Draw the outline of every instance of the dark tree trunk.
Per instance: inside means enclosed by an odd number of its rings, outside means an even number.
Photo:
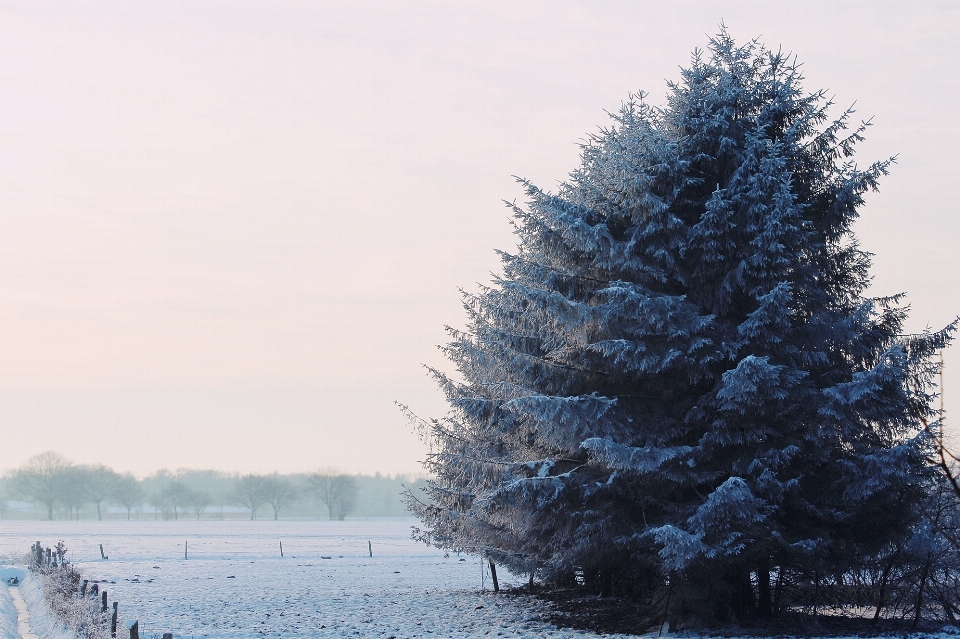
[[[873,619],[874,622],[879,621],[880,615],[885,603],[885,596],[889,575],[897,560],[901,552],[902,548],[898,546],[896,551],[892,556],[890,560],[884,568],[881,576],[880,585],[878,596],[877,607]]]
[[[759,617],[770,617],[772,613],[771,591],[770,570],[768,562],[763,561],[757,571],[758,581],[758,590],[757,613]]]
[[[755,601],[749,572],[742,568],[737,568],[732,570],[731,579],[731,606],[734,616],[738,619],[742,620],[755,611]]]
[[[820,581],[819,575],[819,571],[814,571],[814,590],[813,607],[813,611],[814,617],[817,617],[819,613]]]
[[[953,608],[948,598],[944,597],[941,602],[948,620],[952,625],[956,626],[958,625],[958,621],[954,613]]]
[[[916,630],[922,615],[922,607],[925,584],[927,580],[928,573],[932,559],[932,554],[928,554],[928,558],[924,565],[920,579],[917,598],[915,608],[915,614],[912,626]]]
[[[779,613],[780,609],[780,604],[782,592],[784,575],[783,574],[783,567],[781,564],[778,568],[778,573],[773,602],[773,613]]]

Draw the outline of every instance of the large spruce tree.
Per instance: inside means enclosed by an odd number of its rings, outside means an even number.
[[[451,407],[447,416],[424,425],[433,447],[424,467],[435,477],[424,495],[407,495],[411,508],[424,521],[421,538],[442,548],[475,553],[552,584],[581,584],[600,592],[654,598],[675,617],[705,620],[752,614],[767,615],[819,588],[822,579],[879,562],[883,551],[911,534],[926,470],[920,419],[928,417],[933,358],[953,329],[904,336],[905,311],[898,298],[866,298],[870,256],[859,248],[851,229],[867,191],[876,188],[892,159],[859,168],[852,160],[866,124],[848,129],[850,110],[831,120],[824,92],[804,93],[796,61],[753,42],[739,47],[724,30],[693,58],[661,109],[635,95],[582,150],[582,165],[554,195],[524,181],[528,203],[513,208],[518,245],[516,253],[503,253],[503,276],[476,295],[466,295],[469,328],[453,333],[446,352],[460,374],[435,373]]]

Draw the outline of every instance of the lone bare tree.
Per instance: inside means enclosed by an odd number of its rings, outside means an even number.
[[[356,481],[352,476],[341,474],[332,469],[326,469],[312,474],[308,477],[312,490],[328,509],[329,519],[343,520],[354,509],[358,489]]]

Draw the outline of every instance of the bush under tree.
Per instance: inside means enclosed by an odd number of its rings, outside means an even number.
[[[528,204],[512,207],[519,247],[502,255],[503,275],[475,295],[465,294],[468,329],[452,331],[446,353],[459,375],[433,371],[451,407],[446,417],[421,424],[433,448],[424,466],[434,477],[424,495],[408,493],[408,505],[425,524],[417,536],[442,548],[478,554],[555,586],[567,585],[646,601],[651,620],[684,625],[761,617],[855,601],[854,576],[866,576],[872,598],[885,567],[893,562],[921,608],[930,570],[907,571],[904,557],[932,557],[935,533],[921,517],[931,484],[930,438],[921,423],[938,423],[930,406],[936,353],[947,344],[954,327],[907,336],[902,297],[868,298],[870,255],[860,249],[852,230],[868,191],[875,190],[893,159],[858,167],[853,158],[868,123],[851,126],[852,109],[831,118],[832,105],[823,92],[805,93],[796,60],[752,42],[739,47],[724,29],[682,72],[661,109],[634,95],[613,117],[613,123],[583,144],[581,165],[554,194],[523,181]]]

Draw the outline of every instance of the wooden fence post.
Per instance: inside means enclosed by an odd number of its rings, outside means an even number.
[[[129,639],[139,639],[139,633],[138,620],[129,620],[126,625],[129,631]]]
[[[82,582],[81,586],[80,595],[82,597],[86,595],[86,592],[88,584],[88,580],[84,579]]]
[[[494,587],[494,592],[499,592],[499,587],[495,564],[493,560],[489,558],[489,565],[491,573],[493,583]]]
[[[113,605],[113,610],[111,620],[111,637],[116,637],[117,622],[118,612],[118,602],[114,600]]]
[[[369,555],[372,559],[373,556],[372,551],[372,542],[368,540],[368,547]]]
[[[101,595],[102,605],[101,612],[105,613],[108,609],[107,600],[108,594],[106,590],[104,590]]]

